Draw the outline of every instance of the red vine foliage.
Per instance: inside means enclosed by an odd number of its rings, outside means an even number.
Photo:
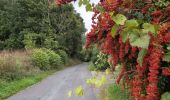
[[[170,84],[161,85],[161,89],[158,84],[161,82],[160,77],[162,76],[170,81],[170,62],[164,59],[164,55],[170,52],[170,49],[167,49],[167,47],[170,43],[170,5],[168,0],[165,0],[167,5],[159,5],[160,0],[101,0],[99,4],[93,7],[94,14],[92,18],[92,22],[93,22],[91,31],[87,34],[86,45],[87,49],[94,43],[96,43],[102,52],[111,56],[109,59],[109,62],[112,62],[114,71],[117,64],[122,64],[122,68],[119,76],[116,83],[124,82],[122,83],[125,84],[129,87],[132,100],[159,100],[162,93],[170,90],[167,90],[165,85],[169,85]],[[113,38],[112,33],[112,28],[116,23],[112,20],[112,16],[109,12],[114,12],[114,14],[123,14],[129,19],[143,20],[145,22],[155,24],[160,26],[159,31],[156,32],[156,37],[153,33],[149,32],[148,33],[150,40],[146,55],[144,56],[142,65],[140,65],[138,60],[137,60],[139,52],[143,48],[131,45],[129,40],[123,43],[122,37],[124,25],[120,25],[117,29]],[[57,4],[64,4],[69,2],[73,0],[57,0]],[[101,6],[105,12],[100,12],[97,6]]]

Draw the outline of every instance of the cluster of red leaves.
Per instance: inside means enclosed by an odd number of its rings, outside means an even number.
[[[163,10],[159,7],[149,15],[152,18],[150,23],[161,25],[161,29],[159,31],[157,36],[153,36],[152,33],[148,33],[150,36],[150,41],[149,48],[148,48],[146,56],[144,57],[142,67],[137,60],[138,54],[141,49],[141,48],[136,47],[132,47],[128,40],[124,43],[122,42],[122,38],[121,34],[117,34],[122,32],[122,30],[123,26],[120,26],[117,31],[114,37],[114,39],[111,33],[111,29],[115,23],[114,22],[111,17],[110,12],[114,12],[115,14],[120,13],[124,14],[125,15],[129,15],[130,10],[133,10],[145,14],[149,14],[149,8],[153,7],[154,9],[154,2],[151,0],[143,0],[143,5],[145,6],[140,9],[134,7],[135,3],[137,3],[137,0],[101,0],[102,2],[98,4],[106,11],[104,13],[100,13],[95,7],[93,10],[94,14],[92,18],[92,27],[91,31],[87,34],[86,42],[86,46],[87,48],[94,43],[97,43],[101,51],[102,52],[106,54],[110,55],[109,59],[107,60],[113,64],[113,68],[111,69],[115,70],[115,66],[120,63],[122,64],[122,68],[118,78],[116,82],[120,84],[121,80],[130,87],[130,93],[132,97],[132,100],[156,100],[160,99],[160,93],[157,85],[159,80],[158,81],[159,75],[161,75],[162,74],[166,76],[170,76],[170,70],[166,68],[162,69],[161,66],[162,59],[164,51],[163,47],[166,43],[170,43],[170,5],[169,5]],[[73,0],[57,0],[60,4],[64,4],[69,2]],[[132,16],[134,14],[130,14],[132,15],[127,19],[132,19],[137,18]],[[127,77],[130,76],[132,77]]]
[[[101,38],[97,40],[97,42],[102,52],[106,54],[111,55],[111,57],[109,60],[113,65],[114,66],[117,64],[122,63],[123,66],[121,70],[118,78],[116,82],[120,83],[121,79],[128,84],[131,88],[130,90],[131,94],[133,100],[157,100],[161,97],[160,96],[159,90],[157,85],[158,83],[158,79],[160,72],[161,68],[160,64],[162,59],[163,53],[162,43],[169,42],[170,42],[170,32],[166,31],[168,30],[169,23],[169,15],[167,15],[167,13],[162,11],[158,9],[151,14],[152,19],[151,23],[158,24],[159,24],[167,18],[166,20],[167,22],[161,28],[160,32],[158,32],[158,36],[156,37],[150,34],[152,34],[153,33],[149,33],[151,38],[150,47],[149,45],[147,56],[145,56],[142,67],[140,66],[136,60],[139,52],[140,48],[134,47],[131,46],[128,41],[125,43],[122,42],[122,36],[119,34],[115,34],[117,35],[113,38],[111,34],[111,28],[115,23],[110,19],[109,15],[110,14],[106,12],[103,14],[99,15],[98,19],[97,23],[97,27],[95,27],[97,31],[95,32],[97,36],[103,36],[101,40]],[[125,4],[119,1],[114,1],[112,7],[109,7],[112,5],[106,1],[101,3],[101,4],[106,11],[120,11],[120,10],[117,6],[118,6]],[[146,4],[146,7],[142,9],[142,13],[146,13],[148,10],[150,5],[154,5],[149,3],[150,4]],[[131,79],[127,78],[128,74],[134,74],[134,77]],[[168,70],[162,70],[165,75],[169,75]],[[105,37],[100,34],[107,34]],[[122,32],[118,28],[118,32]],[[130,65],[130,68],[128,68],[128,65]],[[91,33],[86,36],[88,37]],[[113,70],[115,69],[113,66]]]
[[[162,70],[162,74],[166,76],[170,76],[170,69],[169,68],[165,68]]]
[[[158,100],[159,98],[159,91],[157,86],[158,82],[158,77],[160,66],[160,62],[162,58],[163,54],[163,49],[161,45],[161,41],[159,41],[161,37],[159,39],[157,38],[153,40],[150,47],[149,48],[150,55],[149,58],[149,66],[148,81],[149,83],[146,89],[147,90],[147,94],[146,99],[149,100]]]

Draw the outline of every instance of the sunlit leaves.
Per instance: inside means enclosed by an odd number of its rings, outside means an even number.
[[[99,88],[104,85],[107,81],[107,79],[105,75],[101,75],[103,76],[99,79],[98,79],[95,77],[91,78],[86,80],[86,83],[91,86],[95,86],[95,87]]]
[[[165,61],[170,62],[170,53],[165,53],[163,57],[163,61]]]
[[[92,6],[89,0],[79,0],[79,4],[78,2],[79,6],[85,5],[86,11],[92,11]]]
[[[76,88],[74,93],[78,96],[80,96],[80,97],[84,95],[84,90],[82,86],[81,85],[77,87]],[[69,90],[67,94],[68,97],[71,97],[73,95],[73,91],[71,90]]]
[[[83,0],[79,0],[78,4],[80,8],[81,5],[82,7],[83,1]]]
[[[141,49],[138,55],[138,56],[137,60],[140,65],[141,66],[142,66],[143,60],[145,56],[147,53],[147,49]]]
[[[167,44],[167,49],[170,50],[170,44]]]
[[[70,97],[72,96],[72,90],[69,90],[67,94],[69,98]]]
[[[103,12],[105,12],[105,9],[101,6],[97,5],[99,6],[96,6],[96,9],[102,13]]]
[[[101,81],[102,85],[104,85],[107,81],[106,76],[103,75],[100,81]]]
[[[152,32],[155,36],[157,32],[158,29],[159,31],[159,27],[160,26],[147,23],[145,23],[144,22],[143,27],[146,32]]]
[[[75,91],[77,96],[81,96],[80,97],[84,95],[84,90],[82,86],[78,86]]]
[[[108,67],[105,71],[106,75],[108,75],[112,72],[111,71]]]
[[[170,100],[170,93],[168,92],[164,92],[166,93],[162,94],[161,99],[162,100]]]
[[[139,24],[137,21],[138,20],[131,19],[133,20],[127,20],[125,24],[125,27],[130,28],[128,29],[134,28],[138,28]]]
[[[118,25],[124,25],[125,21],[127,20],[126,16],[125,16],[121,14],[117,14],[116,16],[112,16],[112,20]]]
[[[114,38],[118,29],[118,25],[115,24],[112,28],[111,30],[111,34],[113,38]]]
[[[90,3],[86,5],[86,11],[92,11],[92,5]]]
[[[131,39],[130,44],[133,46],[139,47],[147,49],[149,45],[150,39],[149,35],[146,34],[146,35],[139,37],[138,37],[135,35],[129,35],[131,36],[130,39],[130,41]]]
[[[129,32],[130,32],[128,28],[124,28],[126,29],[123,29],[122,34],[122,41],[125,43],[129,37]]]

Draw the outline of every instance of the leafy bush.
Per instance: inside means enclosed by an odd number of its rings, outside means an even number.
[[[108,68],[109,66],[108,60],[107,62],[108,56],[107,55],[100,52],[97,56],[97,60],[95,61],[94,65],[96,68],[96,70],[104,70]]]
[[[58,48],[59,46],[59,45],[58,41],[55,41],[53,37],[48,37],[46,38],[44,43],[46,48],[54,50]]]
[[[58,54],[51,50],[47,49],[46,49],[45,53],[46,51],[47,54],[49,58],[50,65],[52,68],[56,68],[58,66],[62,64],[62,60],[59,54]]]
[[[61,57],[62,62],[63,62],[65,65],[68,60],[68,54],[63,50],[58,50],[57,52]]]
[[[36,33],[32,33],[24,31],[22,33],[26,35],[24,35],[24,39],[23,42],[25,46],[26,49],[33,49],[35,46],[35,41],[33,41],[33,34],[34,34]],[[25,32],[26,32],[27,33],[25,33]]]
[[[79,59],[86,62],[89,62],[91,58],[91,53],[90,49],[82,49],[79,55]]]
[[[42,49],[34,49],[32,53],[32,57],[31,55],[32,61],[34,66],[38,67],[42,70],[46,70],[50,68],[49,65],[50,65],[49,58],[48,54]]]

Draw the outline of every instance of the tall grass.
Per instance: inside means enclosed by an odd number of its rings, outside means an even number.
[[[34,69],[32,65],[31,63],[29,53],[31,52],[27,51],[27,52],[23,50],[19,50],[17,51],[1,51],[0,54],[0,77],[1,79],[12,80],[20,78],[33,72],[33,70],[35,70],[35,67]]]

